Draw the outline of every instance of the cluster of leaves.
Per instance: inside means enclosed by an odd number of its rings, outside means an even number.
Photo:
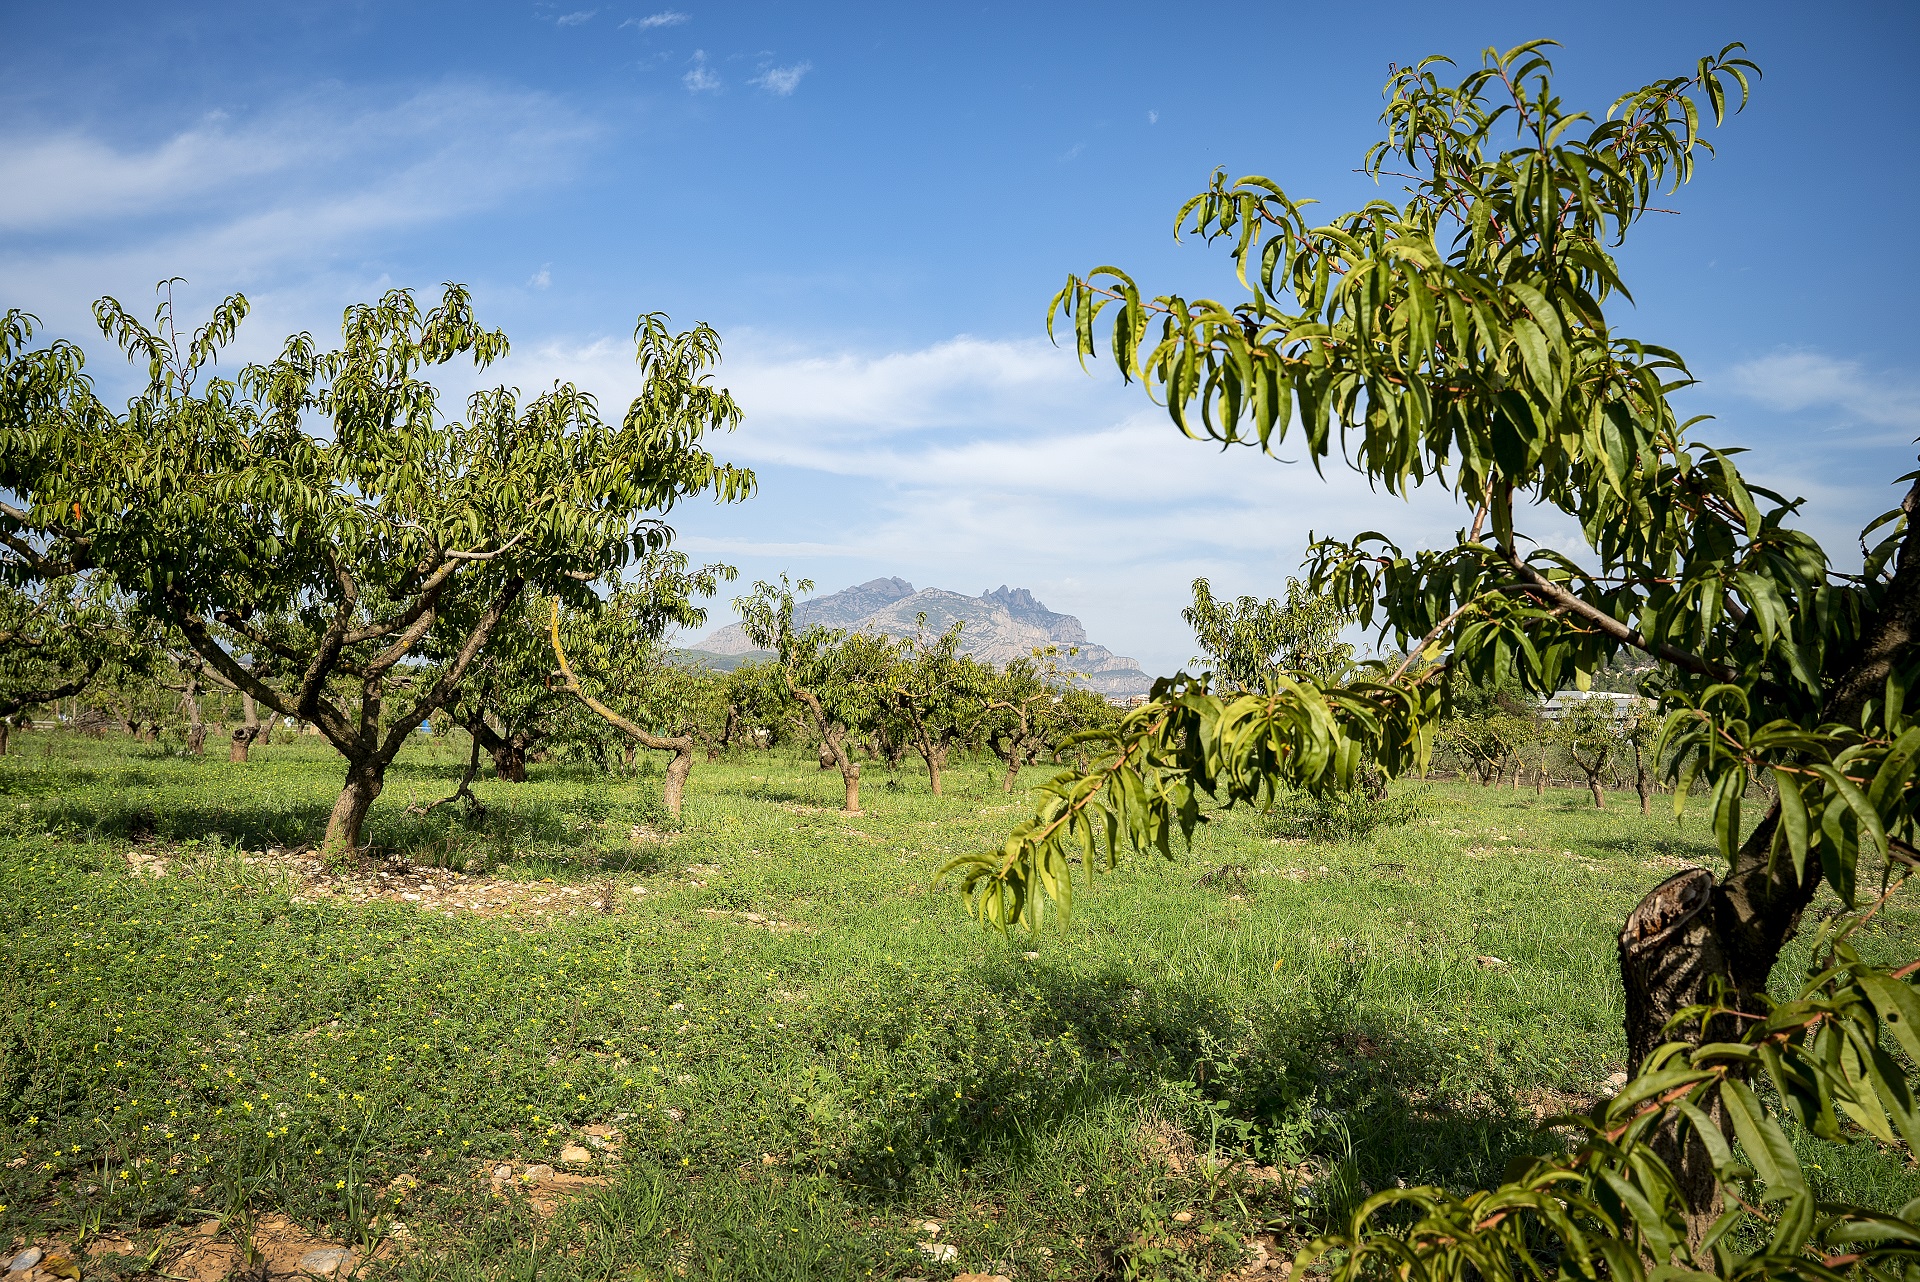
[[[1872,1277],[1901,1276],[1920,1261],[1920,1202],[1887,1213],[1818,1199],[1782,1124],[1763,1100],[1758,1082],[1769,1086],[1795,1121],[1822,1138],[1843,1142],[1860,1131],[1913,1155],[1920,1140],[1920,1104],[1913,1096],[1908,1065],[1920,1061],[1920,999],[1907,979],[1920,962],[1889,972],[1865,963],[1849,941],[1872,911],[1828,922],[1801,991],[1750,1020],[1736,1039],[1663,1045],[1623,1090],[1588,1114],[1555,1119],[1581,1136],[1570,1154],[1519,1159],[1505,1184],[1462,1196],[1431,1187],[1387,1190],[1360,1204],[1345,1229],[1319,1237],[1302,1249],[1296,1268],[1324,1261],[1337,1279],[1361,1279],[1395,1273],[1435,1278],[1515,1278],[1535,1276],[1538,1259],[1557,1259],[1562,1277],[1628,1279],[1682,1277],[1838,1279],[1857,1269]],[[1654,1142],[1664,1132],[1701,1144],[1727,1197],[1725,1207],[1690,1244],[1687,1199]],[[1687,1021],[1710,1027],[1747,1015],[1716,1004],[1686,1011]]]

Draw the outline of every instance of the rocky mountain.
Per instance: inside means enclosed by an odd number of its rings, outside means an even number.
[[[917,615],[924,610],[928,635],[937,635],[958,620],[963,623],[961,648],[978,659],[998,664],[1029,655],[1033,649],[1053,645],[1060,647],[1059,665],[1085,675],[1084,686],[1098,693],[1120,697],[1145,693],[1152,682],[1135,661],[1090,642],[1083,625],[1073,616],[1050,611],[1026,589],[999,588],[975,597],[936,588],[916,589],[904,578],[879,578],[824,596],[796,603],[794,615],[796,627],[818,625],[906,638],[915,635]],[[720,655],[742,655],[755,648],[737,623],[711,632],[689,648]]]

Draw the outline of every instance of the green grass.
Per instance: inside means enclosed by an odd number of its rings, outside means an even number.
[[[1133,859],[1081,897],[1072,922],[1039,938],[987,935],[931,877],[950,854],[1000,841],[1024,804],[999,793],[997,762],[960,762],[936,799],[920,775],[868,768],[862,817],[837,814],[838,776],[793,758],[754,756],[695,768],[683,834],[633,841],[634,825],[660,826],[657,776],[625,781],[549,765],[521,786],[481,781],[485,818],[404,809],[452,791],[464,754],[426,742],[395,766],[369,831],[384,854],[529,879],[620,882],[619,911],[536,918],[449,917],[394,903],[297,902],[280,873],[239,853],[315,839],[342,774],[336,757],[312,740],[273,744],[248,766],[42,734],[19,736],[0,776],[0,1240],[112,1228],[158,1235],[172,1222],[277,1209],[340,1240],[372,1241],[401,1219],[417,1245],[383,1268],[410,1277],[946,1277],[965,1268],[1029,1277],[1210,1276],[1261,1223],[1302,1227],[1395,1180],[1469,1187],[1495,1179],[1513,1152],[1554,1143],[1535,1116],[1588,1102],[1624,1060],[1613,931],[1639,895],[1685,860],[1711,862],[1702,817],[1641,819],[1626,793],[1595,815],[1583,790],[1546,796],[1456,785],[1398,785],[1415,817],[1356,843],[1301,843],[1284,817],[1220,814],[1180,862]],[[477,1174],[498,1161],[547,1161],[585,1125],[614,1122],[626,1133],[612,1180],[548,1220],[488,1195]],[[1891,1207],[1920,1192],[1920,1178],[1873,1147],[1808,1144],[1829,1195]],[[1866,946],[1904,960],[1920,940],[1914,915],[1898,905],[1875,921]],[[1209,1154],[1312,1172],[1298,1193],[1204,1160]],[[125,853],[135,837],[174,861],[168,878],[131,877]],[[951,1268],[921,1255],[916,1224],[932,1218],[959,1253]],[[422,1182],[400,1201],[385,1192],[402,1173]]]

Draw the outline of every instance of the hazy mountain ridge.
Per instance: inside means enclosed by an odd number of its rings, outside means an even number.
[[[936,636],[957,621],[963,622],[962,649],[979,659],[1001,665],[1051,644],[1060,648],[1059,666],[1084,674],[1083,686],[1101,694],[1120,696],[1145,693],[1152,682],[1136,661],[1089,642],[1084,626],[1073,616],[1050,611],[1026,589],[999,588],[975,597],[936,588],[915,589],[909,581],[893,577],[872,580],[828,595],[796,603],[794,617],[797,628],[817,625],[901,637],[915,636],[917,614],[925,611],[927,635]],[[714,630],[689,647],[716,654],[739,655],[755,648],[737,623]]]

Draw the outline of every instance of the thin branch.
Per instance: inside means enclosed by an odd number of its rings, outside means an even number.
[[[693,741],[690,736],[664,737],[651,734],[595,698],[582,688],[565,654],[559,635],[559,604],[556,599],[553,604],[549,628],[550,639],[563,679],[561,688],[577,697],[582,703],[620,731],[649,749],[673,751],[692,751]]]
[[[1720,665],[1666,643],[1654,641],[1638,630],[1620,621],[1548,579],[1522,560],[1510,546],[1500,549],[1504,559],[1520,578],[1527,590],[1559,606],[1617,640],[1688,671],[1721,682],[1733,682],[1738,675]]]

